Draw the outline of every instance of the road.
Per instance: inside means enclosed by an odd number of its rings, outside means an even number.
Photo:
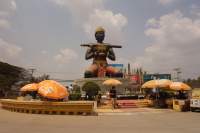
[[[87,116],[53,115],[47,115],[27,114],[12,112],[0,109],[0,133],[200,133],[200,113],[184,112],[176,112],[167,110],[145,109],[133,109],[130,111],[126,110],[122,112],[117,112],[99,113],[102,115],[96,116]]]

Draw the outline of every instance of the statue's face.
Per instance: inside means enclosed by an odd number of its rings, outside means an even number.
[[[104,39],[105,35],[106,34],[102,31],[97,32],[95,33],[95,37],[97,41],[97,42],[102,43]]]

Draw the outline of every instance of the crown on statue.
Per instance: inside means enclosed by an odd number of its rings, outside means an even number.
[[[105,32],[104,28],[100,26],[96,28],[95,33],[100,32]]]

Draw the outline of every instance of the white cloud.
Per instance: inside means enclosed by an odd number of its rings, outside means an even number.
[[[166,72],[171,70],[176,67],[180,67],[184,70],[184,74],[188,76],[200,76],[200,65],[199,61],[200,55],[199,49],[200,51],[200,19],[193,19],[182,16],[184,15],[179,11],[175,11],[175,12],[162,16],[158,19],[154,19],[154,18],[149,20],[147,25],[149,25],[148,29],[145,32],[146,36],[151,38],[152,40],[151,46],[147,47],[143,56],[137,57],[135,64],[139,64],[143,66],[148,70],[155,72]]]
[[[0,61],[2,61],[10,63],[17,65],[19,65],[21,62],[22,61],[21,56],[20,56],[23,50],[21,47],[11,43],[9,42],[11,41],[7,40],[5,41],[1,36],[0,38]],[[0,3],[0,33],[2,29],[7,30],[11,28],[11,21],[8,19],[12,17],[13,13],[15,13],[17,7],[16,2],[15,0],[1,0]],[[4,32],[3,30],[2,33]]]
[[[46,55],[48,52],[46,50],[42,50],[41,53],[41,54]]]
[[[0,60],[2,61],[11,62],[16,59],[18,59],[21,52],[22,52],[22,48],[16,45],[12,44],[8,42],[7,42],[1,38],[0,39]]]
[[[78,58],[78,55],[74,50],[66,48],[67,49],[64,49],[60,50],[58,54],[54,56],[54,60],[59,63],[61,64],[65,64],[70,62],[71,61],[72,61]]]
[[[152,26],[156,27],[158,25],[158,21],[154,18],[152,18],[148,20],[146,24],[146,26]]]
[[[89,20],[85,23],[84,27],[85,31],[89,36],[94,35],[95,28],[98,26],[103,26],[105,28],[106,32],[106,39],[111,42],[116,43],[120,43],[118,42],[122,40],[121,38],[122,34],[121,32],[124,27],[127,23],[127,18],[121,14],[120,13],[116,14],[109,10],[101,10],[97,9],[91,14],[90,15]]]
[[[0,11],[0,17],[5,17],[9,16],[9,13],[4,11]]]
[[[15,0],[13,0],[9,3],[11,4],[11,8],[12,10],[16,10],[17,8],[17,6]]]
[[[167,5],[172,3],[178,0],[158,0],[158,2],[162,5]]]
[[[74,1],[66,0],[51,0],[49,1],[53,1],[55,4],[61,6],[59,7],[64,7],[68,9],[74,18],[75,18],[76,22],[79,22],[78,25],[82,25],[81,26],[87,35],[90,39],[94,39],[94,32],[96,27],[101,26],[105,27],[106,33],[106,39],[111,42],[117,43],[121,43],[119,42],[122,41],[122,31],[125,26],[126,26],[128,21],[126,17],[120,13],[114,13],[110,10],[105,9],[104,6],[104,1],[102,0],[72,0]]]
[[[190,6],[190,13],[193,15],[200,17],[200,9],[199,5],[193,4]]]
[[[15,11],[17,7],[16,4],[15,0],[1,0],[0,3],[0,29],[5,28],[5,29],[9,29],[11,25],[9,21],[8,22],[8,17],[10,17],[10,16],[13,12],[14,11]]]
[[[4,19],[0,19],[0,29],[9,29],[10,27],[10,22],[8,20]]]
[[[55,3],[57,5],[64,8],[67,8],[71,13],[74,17],[79,17],[83,18],[88,16],[92,11],[93,13],[93,10],[98,8],[98,9],[103,7],[103,0],[72,0],[74,1],[70,0],[49,0]]]
[[[0,3],[0,11],[3,12],[11,12],[15,11],[17,7],[16,2],[15,0],[1,0]]]

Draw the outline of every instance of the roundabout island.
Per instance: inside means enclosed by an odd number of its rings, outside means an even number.
[[[126,77],[122,71],[118,68],[108,64],[107,59],[114,61],[116,60],[115,54],[113,48],[121,48],[122,46],[117,45],[113,45],[103,42],[105,35],[105,31],[102,27],[98,27],[95,32],[96,43],[82,44],[81,47],[88,47],[85,56],[85,60],[93,59],[92,64],[85,70],[84,74],[84,78],[74,80],[74,85],[72,90],[67,89],[66,87],[59,83],[53,80],[44,80],[37,83],[31,83],[24,86],[20,89],[20,93],[18,99],[2,99],[0,100],[2,108],[8,110],[16,112],[38,114],[55,114],[92,115],[98,115],[98,111],[102,109],[110,109],[112,110],[124,108],[132,108],[151,107],[168,108],[172,109],[179,111],[188,111],[189,106],[190,102],[186,96],[192,88],[182,83],[177,83],[167,79],[162,79],[152,80],[147,82],[142,85],[141,79],[138,87],[137,85],[138,90],[130,94],[130,89],[127,94],[127,89],[133,84],[130,77]],[[176,97],[175,91],[180,93],[180,97]],[[176,98],[181,98],[181,100],[176,100]]]
[[[70,93],[64,86],[55,81],[51,80],[45,80],[38,83],[32,83],[25,86],[21,88],[20,96],[16,99],[1,99],[0,101],[3,109],[6,109],[12,111],[24,113],[43,114],[94,114],[97,107],[98,99],[96,102],[94,97],[93,101],[87,101],[83,99],[78,99],[78,101],[70,101],[69,97]],[[84,74],[84,78],[75,80],[74,83],[81,88],[88,82],[92,82],[96,84],[100,89],[95,95],[92,96],[98,97],[99,93],[106,94],[110,90],[112,86],[104,86],[102,83],[111,78],[115,78],[119,81],[121,86],[114,90],[119,93],[129,84],[129,80],[124,78],[123,77],[123,73],[118,69],[112,66],[107,63],[107,58],[113,61],[117,60],[116,59],[115,54],[112,48],[121,48],[121,46],[108,44],[103,42],[105,35],[105,31],[102,27],[98,27],[95,32],[95,36],[97,43],[82,44],[83,47],[88,47],[85,57],[86,60],[93,59],[93,62],[90,67],[86,70]],[[85,92],[81,89],[80,92],[82,94]],[[27,95],[32,97],[27,98]]]

